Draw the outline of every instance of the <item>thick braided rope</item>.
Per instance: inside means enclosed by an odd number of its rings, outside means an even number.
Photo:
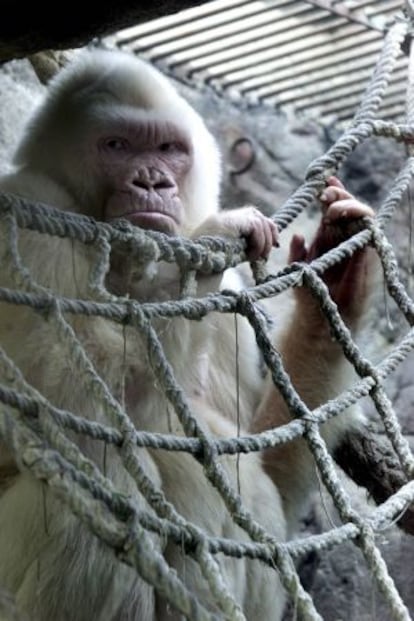
[[[334,465],[319,432],[319,425],[370,393],[403,468],[409,478],[413,475],[413,457],[381,383],[414,348],[414,334],[411,330],[391,354],[376,366],[365,360],[342,321],[320,276],[326,269],[371,242],[382,260],[388,290],[409,322],[413,324],[414,306],[399,278],[396,259],[383,231],[411,178],[414,165],[409,161],[395,182],[376,219],[349,240],[309,265],[294,264],[261,280],[261,284],[237,295],[231,291],[196,299],[141,304],[109,296],[103,285],[112,246],[127,247],[144,262],[161,260],[178,263],[188,293],[193,288],[187,274],[218,272],[244,259],[244,243],[208,238],[195,242],[141,231],[124,223],[115,228],[81,216],[67,214],[8,195],[0,196],[0,217],[8,232],[7,266],[15,281],[15,289],[0,288],[0,301],[30,306],[46,314],[80,370],[85,386],[103,406],[111,427],[92,422],[56,408],[26,382],[6,353],[0,351],[1,384],[0,435],[14,453],[19,464],[47,483],[102,540],[117,550],[117,554],[159,590],[186,618],[195,619],[215,619],[186,588],[155,548],[149,536],[152,532],[170,537],[198,562],[223,618],[239,620],[245,618],[228,591],[214,557],[219,552],[235,557],[257,558],[278,570],[283,585],[292,597],[302,618],[312,620],[321,619],[312,601],[301,585],[292,560],[313,549],[326,550],[347,540],[355,540],[389,605],[393,619],[411,619],[375,543],[375,532],[388,526],[414,498],[414,484],[408,483],[366,519],[356,513],[337,476]],[[183,316],[194,321],[213,311],[240,313],[250,321],[274,382],[283,395],[295,419],[280,428],[254,435],[225,439],[208,438],[198,424],[165,357],[152,323],[155,318]],[[320,473],[344,524],[325,534],[281,545],[252,518],[218,460],[220,454],[256,451],[301,437],[306,438]],[[298,285],[307,286],[318,299],[335,336],[360,378],[336,399],[310,411],[296,393],[281,360],[270,343],[262,315],[255,302]],[[139,330],[150,349],[150,358],[157,381],[177,413],[186,437],[138,432],[96,371],[66,317],[66,313],[104,317]],[[134,449],[137,445],[192,453],[200,461],[207,477],[221,495],[235,522],[250,535],[250,543],[211,537],[179,515],[146,474]],[[414,138],[414,127],[373,120],[379,105],[407,27],[400,21],[389,32],[377,68],[353,125],[324,156],[309,166],[306,182],[274,216],[281,229],[315,198],[328,175],[337,170],[352,150],[370,136],[386,136],[409,144]],[[96,302],[56,297],[36,283],[20,259],[17,240],[20,227],[69,238],[95,246],[97,259],[91,277],[92,290],[96,293]],[[110,480],[65,436],[68,429],[116,446],[126,469],[153,510],[138,512],[131,502],[117,494]]]
[[[206,437],[190,412],[181,389],[176,383],[172,372],[164,356],[156,334],[143,314],[139,315],[139,305],[135,305],[136,312],[133,318],[133,324],[140,330],[147,332],[146,339],[150,343],[151,356],[156,374],[167,395],[173,403],[185,431],[190,435],[198,435],[204,442],[204,456],[206,475],[221,492],[235,520],[250,533],[253,539],[263,540],[274,545],[274,563],[280,566],[282,578],[289,590],[293,589],[304,610],[310,609],[311,618],[317,618],[312,610],[313,606],[300,584],[292,564],[277,541],[273,540],[251,517],[244,508],[228,482],[225,472],[218,463]],[[53,299],[48,314],[48,320],[54,320],[62,342],[66,342],[72,358],[82,373],[88,392],[95,394],[105,407],[108,417],[122,432],[121,454],[126,468],[136,482],[139,490],[160,515],[196,533],[199,542],[203,542],[204,534],[193,525],[185,523],[183,519],[152,485],[145,474],[133,449],[134,429],[129,419],[114,399],[92,366],[70,325],[64,320],[58,300]],[[9,255],[12,276],[14,274],[18,288],[42,293],[47,296],[47,292],[32,280],[28,271],[21,263],[17,248],[17,226],[11,215],[7,214],[4,221],[8,225]],[[228,618],[238,619],[241,613],[233,601],[230,615],[228,603],[232,600],[224,589],[224,582],[218,583],[216,565],[213,561],[205,562],[207,552],[203,553],[202,569],[211,571],[206,578],[216,593],[221,592],[221,604],[226,604]],[[162,585],[157,581],[157,588],[184,613],[188,614],[189,609],[188,601],[177,600],[179,592],[174,599],[168,590],[169,584]],[[36,461],[23,459],[22,466],[34,468],[39,473],[39,456],[36,452]],[[86,506],[75,496],[76,504],[71,504],[73,510],[79,515]],[[86,516],[88,524],[92,518],[93,513],[87,512]],[[141,551],[139,558],[141,563],[145,562],[145,556]],[[101,536],[105,530],[100,526],[96,530]],[[147,570],[143,575],[148,580],[151,576]],[[197,603],[191,602],[191,608],[197,607]],[[15,436],[10,444],[15,447]],[[157,558],[157,563],[163,565],[163,561]],[[47,474],[42,470],[42,477]],[[217,588],[221,583],[221,591]]]

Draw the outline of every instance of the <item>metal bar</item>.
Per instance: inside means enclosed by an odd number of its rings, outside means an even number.
[[[359,49],[360,55],[355,54],[355,58],[341,64],[332,64],[325,68],[314,67],[313,70],[301,75],[296,76],[296,79],[286,79],[276,84],[257,89],[256,94],[259,98],[272,96],[294,90],[298,90],[301,95],[305,94],[307,90],[314,88],[315,84],[317,92],[323,92],[325,83],[329,85],[334,84],[336,80],[341,79],[348,80],[349,76],[358,75],[364,70],[372,73],[376,61],[378,56],[378,49],[373,51],[370,55],[362,46]],[[407,63],[406,59],[402,58],[397,69],[406,73],[407,71]]]
[[[282,34],[272,38],[270,37],[258,42],[246,51],[237,50],[229,52],[226,59],[216,59],[217,63],[209,63],[207,58],[189,64],[183,69],[187,70],[189,75],[196,74],[206,69],[205,74],[196,77],[202,77],[209,81],[220,78],[228,73],[249,67],[260,66],[260,62],[266,62],[270,59],[282,58],[288,55],[314,49],[318,45],[323,44],[329,41],[333,43],[338,40],[342,40],[350,36],[359,34],[366,31],[361,25],[347,24],[332,33],[332,28],[339,24],[330,22],[323,31],[316,34],[314,29],[309,29],[306,36],[299,37],[292,41],[292,33]]]
[[[345,71],[355,71],[364,66],[373,66],[380,48],[380,42],[378,39],[363,45],[358,46],[348,44],[344,51],[331,55],[326,53],[325,45],[322,53],[321,46],[317,48],[318,53],[309,62],[301,62],[295,58],[287,59],[291,62],[285,63],[284,67],[278,66],[271,73],[243,81],[239,89],[243,94],[254,90],[260,94],[265,94],[267,88],[276,90],[285,88],[288,81],[292,82],[295,80],[297,84],[305,84],[313,80],[315,75],[329,77],[333,74]],[[376,33],[370,32],[370,34],[376,37]]]
[[[207,55],[201,54],[199,50],[194,50],[192,57],[183,58],[179,55],[170,57],[167,62],[168,66],[172,68],[185,64],[184,68],[190,76],[197,71],[208,69],[209,75],[214,75],[218,67],[231,61],[238,63],[243,57],[250,56],[260,50],[266,50],[274,48],[279,49],[284,43],[288,43],[292,44],[292,39],[293,31],[282,30],[271,35],[258,40],[257,37],[250,42],[240,46],[234,44],[230,47],[222,45],[221,51]],[[332,18],[329,16],[318,17],[315,21],[311,21],[305,26],[294,29],[295,40],[303,43],[306,39],[308,49],[313,47],[312,37],[318,36],[314,33],[319,33],[323,32],[329,33],[332,29],[345,24],[343,18]],[[319,28],[315,27],[318,21],[323,24]]]
[[[303,10],[313,10],[306,2],[298,2],[296,7],[289,9],[290,1],[272,0],[265,3],[260,0],[250,2],[240,8],[230,9],[211,17],[199,20],[193,20],[189,24],[181,25],[160,33],[156,32],[149,36],[137,36],[129,42],[131,46],[137,45],[140,51],[157,50],[161,54],[168,53],[175,48],[179,49],[183,46],[188,47],[200,45],[205,42],[213,40],[219,36],[228,35],[238,22],[259,19],[266,20],[266,15],[276,11],[282,16],[286,12],[293,12]]]
[[[360,24],[368,28],[383,32],[383,28],[376,26],[372,20],[364,16],[361,16],[355,12],[362,7],[358,6],[353,10],[343,5],[340,6],[330,0],[307,0],[308,2],[316,7],[324,9],[332,13],[345,18],[349,21]]]
[[[167,37],[169,31],[178,26],[185,24],[190,24],[205,17],[212,16],[223,13],[234,7],[238,7],[251,4],[251,0],[214,0],[189,9],[140,24],[121,30],[114,34],[111,38],[117,45],[126,44],[130,41],[142,36],[148,36],[167,31]]]
[[[384,120],[391,119],[398,119],[403,120],[405,112],[405,107],[403,103],[399,105],[391,105],[380,109],[381,116]]]
[[[215,0],[199,6],[118,32],[114,37],[115,44],[144,56],[149,60],[158,61],[175,75],[208,83],[223,94],[234,94],[247,100],[259,101],[267,106],[292,107],[299,112],[317,110],[324,116],[338,113],[338,109],[348,114],[357,95],[362,95],[363,89],[381,45],[383,29],[395,11],[403,9],[403,0],[299,0]],[[385,103],[387,110],[400,109],[400,99],[394,104]],[[390,96],[400,96],[394,77]],[[404,70],[400,69],[395,75],[402,83]],[[401,67],[407,62],[403,58]]]
[[[307,3],[300,2],[290,10],[283,11],[278,7],[269,8],[266,12],[262,11],[246,17],[229,20],[229,22],[195,34],[191,36],[182,37],[161,45],[156,45],[150,51],[147,57],[158,60],[173,54],[176,60],[185,61],[190,58],[232,47],[243,44],[244,42],[256,40],[268,34],[274,34],[283,30],[283,25],[287,28],[294,27],[299,22],[295,17],[300,16],[301,22],[317,20],[317,12],[321,16],[326,14],[322,11],[315,12]],[[140,39],[133,49],[144,51],[148,48],[147,42]],[[310,15],[307,19],[302,16],[306,13]]]
[[[281,106],[285,106],[289,104],[294,104],[296,110],[313,106],[322,106],[325,102],[336,101],[356,93],[362,94],[363,90],[372,72],[368,69],[357,74],[354,78],[350,77],[341,76],[338,80],[336,84],[331,84],[323,89],[312,88],[303,94],[297,89],[288,92],[282,93],[278,96],[272,97],[258,97],[262,101],[271,100]]]
[[[356,47],[354,42],[347,36],[341,40],[337,40],[334,48],[336,53],[332,54],[332,42],[327,41],[315,47],[312,61],[308,61],[309,51],[292,52],[286,55],[246,69],[224,75],[221,81],[223,88],[227,89],[238,84],[242,85],[240,89],[242,92],[284,79],[286,74],[297,75],[313,61],[319,61],[322,68],[326,63],[341,62],[351,56]],[[364,31],[360,36],[362,45],[368,49],[378,51],[382,40],[375,31]]]
[[[274,97],[274,100],[280,105],[284,105],[294,102],[299,102],[297,109],[300,109],[302,104],[307,105],[310,103],[328,102],[332,100],[338,100],[342,97],[344,98],[356,92],[362,92],[371,74],[370,68],[357,73],[353,76],[339,76],[335,81],[333,80],[321,88],[314,87],[310,88],[305,92],[296,89],[282,93],[279,97]],[[392,93],[395,88],[399,88],[402,81],[406,74],[406,69],[403,68],[395,73],[391,81],[387,92]],[[262,101],[273,99],[269,97],[260,97]]]
[[[339,96],[331,101],[327,101],[325,104],[320,101],[303,101],[293,107],[298,112],[308,111],[316,107],[324,115],[328,113],[331,114],[340,112],[352,108],[355,112],[355,108],[360,102],[361,97],[363,93],[363,89],[358,89],[351,92],[344,92],[344,98],[340,100]],[[394,88],[389,90],[386,97],[384,99],[385,104],[404,102],[405,100],[405,84],[394,84]]]

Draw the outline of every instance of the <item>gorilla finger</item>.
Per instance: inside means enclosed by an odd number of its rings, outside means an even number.
[[[260,223],[255,223],[252,229],[250,234],[247,239],[248,242],[247,255],[250,261],[254,261],[262,258],[264,249],[266,244],[266,239],[264,229]]]
[[[334,175],[332,175],[326,179],[326,185],[329,186],[334,186],[338,188],[345,189],[343,184],[340,180],[339,178]]]
[[[354,198],[353,195],[343,188],[339,188],[335,186],[331,185],[323,190],[320,196],[320,200],[325,203],[331,204],[332,203],[341,200],[350,199]]]
[[[352,197],[344,200],[338,200],[330,204],[326,212],[324,219],[329,222],[334,222],[340,219],[355,219],[363,217],[375,217],[375,211],[369,206]]]
[[[290,244],[290,248],[288,261],[289,263],[298,262],[304,262],[307,258],[307,251],[304,238],[302,235],[294,234],[291,240]]]

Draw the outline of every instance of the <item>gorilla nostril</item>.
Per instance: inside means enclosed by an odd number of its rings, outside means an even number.
[[[174,185],[171,181],[167,179],[162,179],[164,180],[158,181],[159,182],[153,184],[153,188],[157,191],[165,189],[169,189],[174,187]]]
[[[141,179],[133,179],[131,184],[135,187],[148,191],[153,187],[153,184],[149,181],[145,181]]]
[[[139,178],[134,178],[131,183],[133,187],[138,188],[144,190],[148,192],[152,190],[159,192],[159,191],[166,190],[170,189],[174,187],[174,183],[170,180],[166,178],[167,179],[162,179],[157,181]]]

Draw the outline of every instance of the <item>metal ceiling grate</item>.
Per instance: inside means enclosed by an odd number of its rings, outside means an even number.
[[[216,0],[194,8],[120,31],[113,38],[114,44],[143,56],[178,78],[197,84],[207,85],[233,100],[250,104],[261,104],[319,117],[324,120],[346,121],[352,117],[378,57],[386,28],[403,9],[404,0],[315,0],[303,1],[281,0]],[[407,59],[402,55],[397,65],[381,110],[382,118],[398,120],[404,115]]]

